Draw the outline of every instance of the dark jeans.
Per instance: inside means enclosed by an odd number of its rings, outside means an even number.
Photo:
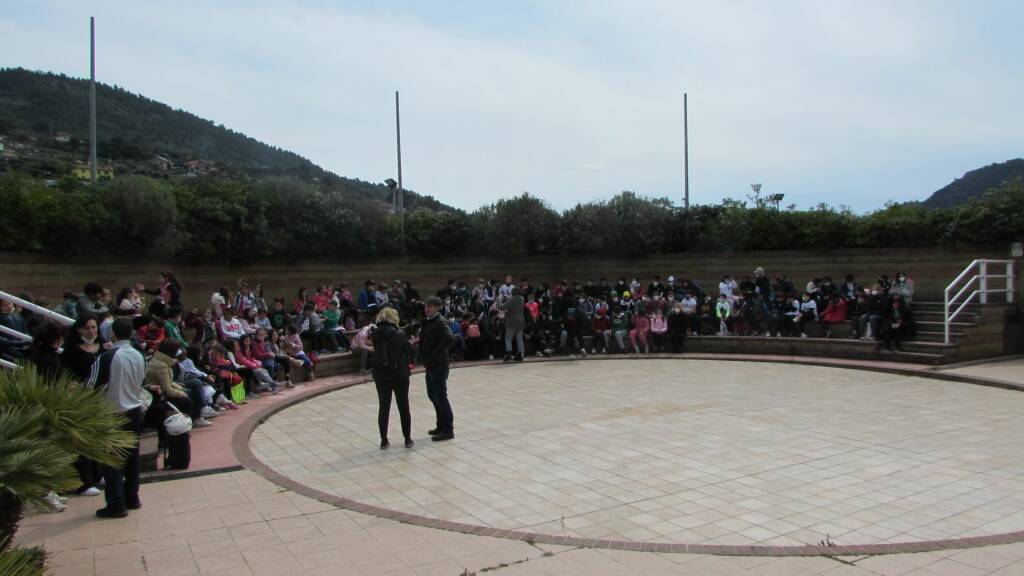
[[[125,463],[119,468],[104,466],[105,487],[104,492],[107,507],[112,510],[125,510],[128,504],[137,504],[139,500],[139,478],[140,472],[139,453],[139,438],[141,431],[143,414],[141,408],[136,408],[122,414],[128,418],[122,429],[130,431],[135,435],[135,444],[129,451]]]
[[[104,467],[98,463],[85,457],[80,456],[73,465],[78,472],[82,485],[75,491],[80,494],[89,488],[95,487],[104,475]]]
[[[201,412],[201,410],[206,404],[203,392],[203,381],[197,377],[188,377],[183,378],[182,385],[186,389],[190,399],[197,412]]]
[[[409,405],[409,379],[406,377],[399,380],[383,381],[375,381],[379,402],[378,424],[382,441],[386,440],[388,435],[388,429],[392,395],[393,393],[399,412],[403,437],[407,439],[411,437],[411,417]]]
[[[434,406],[436,414],[436,427],[441,432],[453,431],[453,415],[451,406],[447,396],[447,379],[449,372],[448,366],[427,368],[425,373],[428,398]]]
[[[271,378],[277,379],[277,364],[276,359],[271,357],[272,358],[265,358],[260,361],[262,367],[267,371]]]

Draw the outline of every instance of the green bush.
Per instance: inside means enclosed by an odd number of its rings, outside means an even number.
[[[892,204],[863,216],[822,204],[810,210],[779,209],[728,199],[717,205],[696,205],[685,211],[664,199],[648,199],[626,191],[605,202],[579,204],[561,214],[529,193],[495,202],[469,213],[414,206],[406,212],[404,247],[399,219],[386,204],[369,198],[361,199],[332,187],[288,177],[270,177],[258,180],[205,177],[172,182],[138,176],[119,177],[94,189],[71,179],[51,188],[23,175],[0,175],[0,250],[37,252],[58,255],[86,253],[149,255],[198,262],[241,262],[279,258],[357,259],[409,254],[428,258],[450,256],[509,257],[543,254],[588,255],[633,258],[649,254],[696,251],[801,250],[999,243],[1024,239],[1024,180],[1010,181],[959,208],[928,209],[918,203]]]

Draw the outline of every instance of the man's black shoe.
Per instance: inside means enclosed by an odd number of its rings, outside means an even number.
[[[386,439],[381,441],[380,445],[380,449],[383,450],[388,448],[390,444],[388,440],[387,441]]]
[[[414,445],[414,441],[410,438],[406,438],[405,440],[405,444],[404,444],[406,449],[412,449]]]
[[[100,509],[95,512],[96,516],[100,518],[122,518],[127,517],[128,513],[126,509],[111,509],[110,507],[106,507]]]
[[[454,431],[444,431],[432,436],[432,441],[436,442],[449,440],[454,439]]]
[[[517,354],[516,356],[515,354],[514,360],[517,362],[523,362],[524,360],[524,358],[522,354]]]
[[[437,435],[440,431],[440,429],[439,428],[435,428],[428,431],[428,435],[432,436]]]
[[[135,501],[129,501],[126,506],[128,510],[135,510],[140,509],[142,506],[140,499]]]

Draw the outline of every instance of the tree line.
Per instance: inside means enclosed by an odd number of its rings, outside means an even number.
[[[872,248],[1001,243],[1024,239],[1024,179],[1010,180],[979,198],[956,208],[928,209],[917,203],[890,204],[866,215],[822,204],[810,210],[779,209],[733,200],[681,209],[666,199],[647,199],[627,191],[607,201],[579,204],[561,213],[527,192],[468,212],[417,208],[406,212],[404,246],[401,239],[399,218],[390,212],[388,205],[374,199],[356,199],[291,177],[248,180],[201,178],[173,181],[136,176],[117,177],[94,188],[69,178],[49,188],[42,181],[18,174],[0,174],[0,251],[31,252],[63,256],[99,254],[118,257],[148,257],[199,263],[237,263],[276,259],[356,260],[405,254],[428,258],[544,255],[638,257],[660,253],[765,250]]]

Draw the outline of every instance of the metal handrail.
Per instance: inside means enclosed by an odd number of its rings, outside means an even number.
[[[74,323],[73,319],[10,294],[0,290],[0,300],[12,301],[19,306],[41,315],[49,319],[60,323],[64,325],[70,325]]]
[[[9,336],[23,341],[30,342],[33,340],[33,337],[13,329],[0,325],[0,333],[4,334]]]
[[[1014,294],[1014,260],[975,259],[944,289],[944,344],[950,344],[950,326],[953,321],[975,298],[980,296],[980,303],[985,304],[989,293],[1005,293],[1007,303],[1012,303]],[[1005,266],[1005,274],[988,274],[988,264]],[[967,275],[973,272],[978,267],[978,273],[973,275],[951,298],[950,293]],[[1005,287],[989,289],[988,284],[988,279],[1005,279]],[[961,302],[954,312],[950,313],[950,307],[956,305],[964,292],[973,288],[977,282],[978,286]]]
[[[73,324],[74,320],[68,317],[5,292],[0,291],[0,300],[10,301],[21,307],[66,326]],[[31,336],[0,325],[0,333],[25,341],[30,342],[34,339]],[[12,362],[0,358],[0,368],[13,369],[17,369],[18,365]]]
[[[957,293],[957,294],[950,298],[950,303],[955,304],[958,298],[962,295],[964,291],[972,287],[975,281],[979,280],[983,277],[979,275],[975,275]],[[1010,275],[1001,274],[1003,275],[986,275],[985,277],[989,279],[995,279],[1002,278],[1007,279],[1013,277]],[[994,290],[987,290],[984,292],[1004,292],[1006,289],[996,289]],[[971,295],[966,301],[969,302],[976,294],[981,292],[977,292]]]

